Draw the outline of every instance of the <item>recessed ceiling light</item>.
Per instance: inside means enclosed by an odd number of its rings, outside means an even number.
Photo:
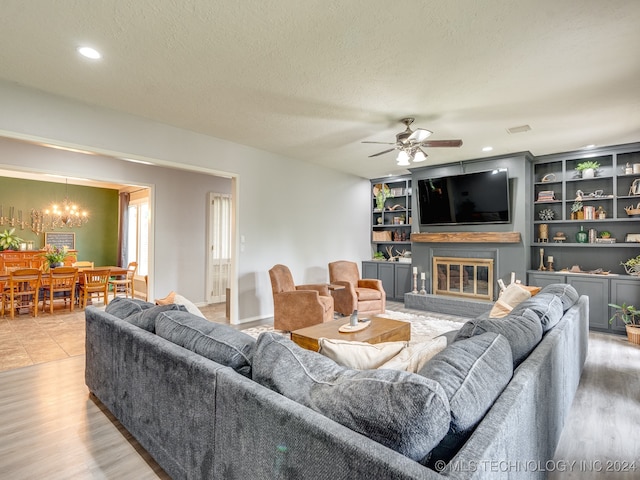
[[[99,59],[101,58],[101,54],[96,50],[90,47],[80,47],[77,49],[80,54],[87,58],[94,59]]]
[[[493,150],[493,147],[489,146],[486,146],[482,148],[483,153],[484,152],[488,152]]]
[[[586,149],[592,149],[596,147],[596,145],[594,144],[591,144],[587,145],[583,148]]]

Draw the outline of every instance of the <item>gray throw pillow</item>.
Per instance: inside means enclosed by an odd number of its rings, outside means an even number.
[[[540,293],[551,294],[555,295],[559,297],[563,305],[563,312],[565,312],[578,301],[580,295],[572,285],[566,284],[549,284],[542,289]]]
[[[468,338],[488,332],[494,332],[504,335],[509,342],[512,352],[514,369],[522,362],[537,345],[542,338],[542,326],[539,318],[537,314],[529,309],[525,309],[521,314],[517,315],[512,313],[506,317],[495,319],[476,319],[465,323],[458,333],[455,340],[456,342],[463,339]]]
[[[139,299],[120,297],[116,297],[107,304],[104,311],[121,319],[128,317],[133,314],[138,313],[146,309],[153,307],[153,303],[146,302]]]
[[[447,435],[431,453],[427,466],[433,468],[436,461],[441,460],[448,463],[469,437],[475,428],[511,379],[513,372],[513,363],[510,345],[505,337],[496,333],[490,332],[459,341],[450,345],[431,359],[418,373],[439,383],[444,389],[449,401],[451,412],[451,423]]]
[[[225,366],[230,367],[239,373],[247,377],[251,377],[251,365],[256,342],[254,338],[227,325],[216,323],[184,311],[174,310],[162,312],[156,317],[155,330],[157,335],[185,348]]]
[[[259,336],[256,347],[252,374],[255,381],[311,409],[416,461],[422,461],[441,440],[449,429],[450,419],[449,402],[443,389],[436,381],[404,371],[383,369],[377,370],[355,370],[340,366],[332,360],[316,352],[303,349],[288,339],[274,333],[264,333]]]
[[[138,327],[155,334],[155,326],[156,318],[161,312],[176,310],[183,311],[187,311],[183,305],[171,304],[167,305],[156,305],[124,318],[124,320]]]
[[[548,331],[558,323],[564,314],[563,305],[561,298],[551,293],[542,292],[523,302],[514,308],[510,315],[522,315],[524,311],[528,309],[534,312],[539,318],[544,332]]]

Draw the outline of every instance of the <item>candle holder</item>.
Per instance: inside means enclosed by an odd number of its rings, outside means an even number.
[[[541,248],[540,251],[540,265],[538,269],[540,271],[545,271],[546,269],[544,265],[544,258],[543,260],[544,254],[544,249]]]
[[[551,260],[548,260],[548,266],[547,270],[551,272],[554,271],[553,267],[553,263],[555,263]]]
[[[413,288],[412,293],[414,294],[418,294],[417,285],[417,272],[414,272],[413,275]]]
[[[422,278],[421,281],[421,289],[419,293],[423,295],[426,295],[425,282],[426,281],[425,278]]]

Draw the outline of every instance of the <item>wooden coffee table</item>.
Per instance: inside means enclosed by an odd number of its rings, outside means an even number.
[[[369,321],[371,325],[361,331],[349,333],[342,333],[337,330],[342,326],[349,323],[349,316],[339,319],[296,330],[291,332],[291,338],[295,343],[308,350],[319,351],[318,338],[341,339],[351,341],[367,342],[372,344],[393,341],[409,341],[411,334],[411,326],[410,322],[389,319],[382,317],[371,316]]]

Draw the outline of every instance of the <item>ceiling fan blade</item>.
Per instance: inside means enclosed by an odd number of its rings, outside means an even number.
[[[425,147],[459,147],[463,144],[462,140],[433,140],[421,142],[420,146]]]
[[[428,137],[432,135],[433,132],[430,131],[425,129],[418,128],[408,137],[407,141],[411,143],[420,143],[427,139]]]
[[[393,148],[386,150],[369,156],[369,158],[374,157],[388,153],[393,151],[397,148]]]
[[[379,144],[392,145],[396,144],[394,143],[396,142],[386,142],[368,141],[362,141],[361,143]]]

